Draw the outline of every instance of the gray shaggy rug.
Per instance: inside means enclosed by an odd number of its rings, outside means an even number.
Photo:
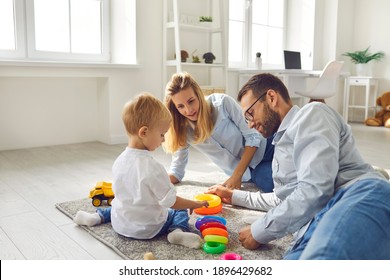
[[[142,259],[146,252],[152,252],[157,259],[166,260],[211,260],[220,258],[220,254],[207,254],[201,249],[190,249],[182,246],[170,244],[167,240],[165,236],[148,240],[136,240],[121,236],[114,232],[110,224],[105,224],[93,227],[81,226],[91,235],[111,248],[125,259],[129,259],[133,260]],[[230,205],[224,204],[221,212],[216,215],[223,217],[227,220],[227,227],[229,235],[229,242],[227,246],[226,252],[233,252],[242,256],[244,260],[270,260],[281,259],[289,244],[292,240],[292,236],[287,236],[281,239],[276,240],[253,251],[243,248],[238,240],[238,233],[241,228],[247,225],[245,218],[264,215],[263,212],[251,210]],[[178,195],[192,200],[196,194],[203,193],[208,187],[221,182],[226,178],[224,174],[215,172],[201,176],[193,176],[182,182],[176,186]],[[72,219],[78,210],[83,210],[94,214],[96,209],[91,203],[91,199],[85,198],[77,200],[59,203],[55,205],[59,210]],[[190,227],[193,232],[200,234],[194,225],[197,218],[202,216],[193,213],[190,218]],[[257,191],[257,189],[251,184],[244,184],[244,190]]]

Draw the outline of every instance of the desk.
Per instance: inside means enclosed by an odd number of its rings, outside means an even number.
[[[344,105],[343,116],[345,121],[348,122],[349,108],[364,109],[365,111],[365,116],[364,120],[368,119],[368,110],[373,109],[375,113],[376,105],[376,100],[378,93],[378,79],[373,77],[363,76],[351,76],[345,78],[344,101]],[[364,105],[359,105],[355,103],[355,92],[353,92],[352,100],[352,104],[350,104],[350,96],[351,90],[350,90],[352,86],[365,86],[365,96]],[[370,90],[373,86],[373,91]],[[371,96],[371,101],[369,100]]]
[[[317,78],[322,74],[322,70],[317,71],[315,70],[297,70],[291,69],[273,70],[269,70],[265,69],[263,70],[251,69],[239,71],[239,88],[241,88],[253,75],[261,73],[270,73],[276,76],[283,81],[289,92],[291,100],[296,100],[297,105],[302,106],[305,98],[301,96],[294,93],[300,91],[306,91],[307,86],[306,82],[308,78]]]

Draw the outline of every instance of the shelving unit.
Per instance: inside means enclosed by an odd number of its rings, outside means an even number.
[[[364,109],[364,117],[363,121],[367,119],[369,115],[369,111],[372,111],[374,116],[376,109],[376,100],[378,96],[378,87],[379,79],[374,77],[364,76],[350,76],[345,78],[344,101],[344,106],[343,115],[346,122],[350,121],[349,120],[349,113],[350,109]],[[365,87],[364,96],[364,102],[356,102],[355,98],[359,92],[354,89],[351,91],[351,87]],[[354,113],[354,111],[351,112]]]
[[[168,81],[172,74],[185,71],[191,74],[203,89],[206,94],[214,92],[226,92],[227,88],[227,43],[226,31],[228,25],[226,11],[228,9],[223,0],[164,0],[163,18],[164,22],[163,27],[163,82],[164,86]],[[212,52],[216,58],[212,64],[205,63],[203,59],[203,53]],[[199,16],[210,16],[213,18],[212,22],[203,23],[199,22]],[[186,62],[181,62],[181,50],[185,50],[190,55]],[[201,63],[195,63],[192,62],[192,55],[199,56]]]

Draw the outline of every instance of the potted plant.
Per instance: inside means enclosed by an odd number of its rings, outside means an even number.
[[[214,62],[212,61],[216,59],[216,58],[212,52],[208,52],[203,55],[203,59],[205,60],[205,63],[211,64]]]
[[[199,18],[199,22],[201,25],[209,27],[212,24],[213,20],[211,16],[200,16]]]
[[[199,18],[199,22],[212,22],[213,20],[211,16],[200,16]]]
[[[366,49],[362,51],[346,52],[341,55],[346,56],[351,59],[352,63],[356,64],[356,69],[357,75],[362,76],[364,76],[368,74],[368,72],[367,63],[373,60],[374,61],[379,61],[386,55],[382,51],[374,53],[369,53],[369,47],[366,48]]]
[[[192,62],[195,63],[200,63],[200,59],[198,55],[195,54],[197,50],[196,50],[194,51],[193,51],[191,55],[192,55]]]

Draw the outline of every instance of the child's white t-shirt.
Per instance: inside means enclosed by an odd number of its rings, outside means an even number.
[[[146,150],[133,149],[127,147],[116,160],[112,168],[113,174],[113,189],[115,197],[112,202],[111,221],[113,229],[119,234],[129,237],[140,239],[149,239],[154,237],[161,229],[167,220],[168,214],[168,208],[172,206],[176,201],[176,191],[174,187],[170,182],[167,172],[162,164],[158,162],[151,156],[151,152]]]

